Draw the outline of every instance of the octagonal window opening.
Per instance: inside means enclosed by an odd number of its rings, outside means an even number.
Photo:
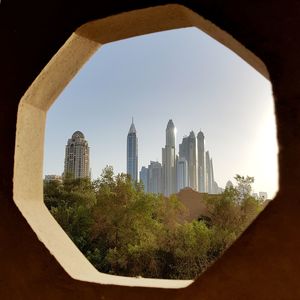
[[[72,277],[83,280],[138,286],[150,286],[180,288],[188,285],[209,266],[242,231],[265,205],[261,198],[248,190],[253,178],[237,176],[237,187],[228,181],[237,174],[255,176],[256,192],[263,188],[272,198],[277,188],[277,177],[275,127],[270,83],[229,50],[196,28],[187,28],[134,38],[105,45],[90,60],[59,97],[47,115],[47,123],[44,168],[46,205],[75,243],[99,271],[122,276],[114,276],[96,272],[56,224],[40,201],[43,190],[38,178],[21,172],[25,169],[15,167],[15,182],[29,188],[24,192],[14,188],[14,199],[38,235]],[[50,94],[33,85],[38,92],[25,95],[19,109],[17,139],[19,147],[16,151],[16,163],[21,152],[31,152],[25,146],[26,134],[39,126],[40,132],[33,143],[38,173],[42,174],[42,141],[46,112],[53,100],[46,99]],[[85,61],[98,47],[98,43],[74,35],[71,44],[64,47],[67,57],[79,46]],[[132,179],[143,180],[143,186],[129,182],[127,176],[113,176],[109,167],[99,180],[92,183],[89,178],[95,180],[107,164],[114,166],[116,172],[129,173]],[[224,235],[229,229],[224,218],[239,218],[239,227]],[[59,72],[50,67],[43,71],[51,78],[59,79]],[[271,178],[272,189],[267,190],[263,178]],[[79,65],[70,70],[69,79],[79,70]],[[56,90],[62,89],[67,81],[61,80]],[[53,238],[44,234],[51,226]],[[145,278],[184,279],[182,280],[158,280]],[[47,100],[40,105],[38,96]],[[25,206],[23,198],[31,199]],[[28,125],[28,114],[32,118]],[[47,227],[43,222],[47,216]]]
[[[264,200],[272,198],[277,190],[275,125],[270,83],[236,55],[196,28],[186,28],[147,35],[108,44],[102,47],[88,62],[59,97],[48,113],[45,149],[45,201],[51,212],[79,248],[100,272],[123,276],[174,279],[193,279],[201,274],[239,235],[264,206]],[[125,174],[130,174],[130,184]]]

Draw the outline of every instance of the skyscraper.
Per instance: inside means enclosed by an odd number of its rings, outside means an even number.
[[[212,194],[212,190],[213,184],[212,180],[211,163],[210,158],[209,151],[206,151],[206,181],[207,185],[206,189],[207,193]]]
[[[183,159],[182,158],[186,159],[188,168],[188,186],[195,190],[197,190],[197,184],[198,186],[197,177],[197,148],[196,144],[197,144],[195,135],[193,131],[191,131],[188,137],[184,137],[181,144],[179,146],[179,159]]]
[[[173,193],[176,193],[177,190],[176,185],[176,159],[175,148],[176,130],[173,121],[170,119],[168,122],[166,130],[166,143],[165,148],[162,148],[162,157],[163,179],[163,190],[164,195],[168,196]]]
[[[219,192],[219,188],[217,182],[215,180],[214,175],[214,171],[212,158],[210,158],[210,167],[211,171],[212,185],[211,193],[214,194],[218,194]]]
[[[65,177],[68,173],[75,178],[83,178],[90,177],[89,158],[89,151],[88,142],[86,141],[83,133],[77,130],[68,141],[65,151],[64,175]]]
[[[205,157],[205,140],[204,135],[202,131],[200,131],[197,136],[198,164],[198,191],[202,193],[206,192],[206,184]]]
[[[141,169],[140,174],[140,180],[143,184],[145,193],[146,192],[148,192],[148,168],[147,168],[143,166]]]
[[[197,143],[194,131],[191,131],[189,137],[189,157],[188,164],[189,182],[189,186],[193,189],[197,191],[198,190],[197,185],[198,187],[197,172]]]
[[[159,194],[163,192],[162,189],[162,166],[159,162],[151,161],[149,166],[148,167],[148,192],[151,193]]]
[[[138,140],[136,130],[134,124],[133,119],[132,117],[132,121],[127,137],[127,174],[130,175],[130,176],[133,181],[137,181],[138,179]]]
[[[179,191],[184,188],[188,186],[188,165],[187,160],[183,157],[181,158],[179,158],[177,162],[177,191]]]

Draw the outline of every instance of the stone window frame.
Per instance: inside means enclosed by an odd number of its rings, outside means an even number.
[[[264,63],[229,34],[191,10],[181,5],[170,4],[132,11],[89,22],[81,26],[74,32],[57,53],[53,57],[34,81],[21,99],[18,110],[17,123],[13,185],[13,197],[17,206],[39,239],[56,259],[64,269],[72,278],[83,281],[114,285],[165,288],[185,288],[191,284],[194,280],[176,280],[133,278],[105,274],[97,271],[79,250],[52,216],[46,207],[43,200],[43,168],[44,140],[46,117],[47,112],[58,96],[85,63],[103,44],[141,35],[174,29],[189,27],[197,27],[234,52],[269,80],[269,73]]]

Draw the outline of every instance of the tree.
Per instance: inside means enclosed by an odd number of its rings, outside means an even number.
[[[245,230],[263,208],[263,203],[251,195],[252,189],[251,185],[254,181],[254,177],[236,175],[235,179],[237,183],[236,186],[231,186],[226,188],[219,198],[211,199],[209,203],[210,209],[210,217],[212,225],[212,247],[210,251],[210,256],[213,258],[219,256],[226,248],[230,246],[235,239]]]
[[[185,222],[187,210],[175,195],[168,197],[160,195],[145,193],[141,184],[132,181],[127,174],[114,174],[112,167],[107,166],[97,180],[92,181],[88,178],[75,179],[71,176],[66,176],[62,182],[44,182],[44,193],[45,203],[57,221],[83,253],[99,271],[107,273],[128,276],[137,276],[159,278],[192,279],[200,274],[216,259],[221,255],[224,251],[250,223],[261,210],[263,206],[261,201],[251,196],[251,185],[255,179],[251,177],[236,176],[236,186],[228,188],[220,195],[207,198],[210,215],[197,221]]]

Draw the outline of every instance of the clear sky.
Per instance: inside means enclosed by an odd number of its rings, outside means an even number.
[[[161,149],[165,144],[165,131],[168,120],[172,118],[177,130],[177,150],[183,136],[194,130],[196,135],[200,129],[204,132],[206,147],[213,159],[215,180],[222,187],[237,174],[255,176],[254,191],[267,191],[272,198],[277,190],[277,143],[272,92],[270,82],[230,50],[196,28],[188,28],[157,33],[119,41],[102,46],[97,52],[83,67],[58,98],[47,114],[44,167],[44,174],[59,174],[63,173],[65,145],[75,130],[79,130],[83,132],[90,146],[90,160],[93,178],[98,177],[105,165],[113,165],[115,172],[126,172],[126,139],[133,115],[138,137],[139,157],[139,167],[148,165],[150,160],[161,160]]]

